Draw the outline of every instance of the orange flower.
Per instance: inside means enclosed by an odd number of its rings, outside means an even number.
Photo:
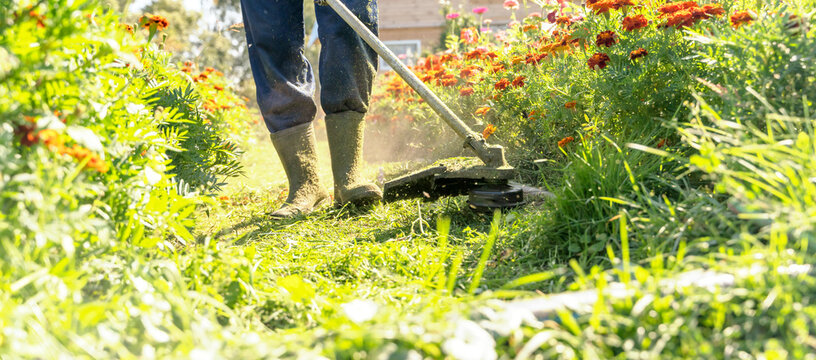
[[[689,9],[685,9],[670,14],[668,20],[663,26],[666,27],[673,27],[679,28],[691,26],[694,22],[694,14]]]
[[[526,32],[539,29],[537,28],[539,27],[535,24],[528,24],[523,27],[523,31]]]
[[[451,53],[449,54],[445,54],[440,57],[440,61],[443,63],[447,63],[455,60],[459,60],[459,59],[458,55]]]
[[[734,28],[738,28],[743,25],[752,23],[751,22],[755,19],[749,11],[739,11],[734,13],[734,14],[730,16],[730,22]]]
[[[614,31],[604,31],[597,35],[596,40],[596,46],[601,47],[601,46],[610,47],[618,42],[617,36]]]
[[[167,20],[163,16],[157,15],[146,14],[139,19],[139,24],[145,28],[154,28],[159,31],[161,31],[167,28],[169,24]]]
[[[479,70],[482,70],[477,66],[473,65],[469,65],[462,69],[459,76],[463,78],[466,78],[471,76],[477,74]]]
[[[222,91],[224,90],[224,87],[220,85],[215,85],[213,86],[215,90]]]
[[[568,109],[574,109],[576,107],[577,103],[576,101],[570,101],[566,103],[565,103],[564,107]]]
[[[641,48],[639,48],[635,50],[631,52],[630,51],[630,56],[629,56],[631,60],[634,60],[641,57],[644,57],[649,54],[648,53],[645,49]]]
[[[611,10],[616,9],[616,7],[614,1],[606,0],[604,1],[600,1],[593,4],[590,8],[596,12],[596,14],[600,14],[609,12]]]
[[[561,148],[565,147],[565,146],[574,141],[574,139],[572,136],[568,136],[558,141],[558,146]]]
[[[665,4],[658,8],[658,11],[662,14],[671,14],[683,10],[692,8],[700,6],[696,2],[692,1],[681,1]]]
[[[525,63],[534,65],[538,65],[538,63],[544,59],[547,55],[546,53],[543,53],[539,54],[528,54],[525,59]]]
[[[134,33],[134,29],[133,26],[126,24],[119,24],[120,28],[129,33],[132,34]]]
[[[485,128],[482,133],[482,135],[486,141],[492,134],[493,134],[496,132],[497,128],[492,124],[488,124]]]
[[[626,31],[632,31],[643,28],[648,26],[648,21],[644,15],[640,14],[633,16],[627,16],[623,19],[622,24],[622,28]]]
[[[611,10],[617,10],[625,6],[631,6],[636,4],[631,0],[600,0],[602,1],[594,0],[587,0],[587,7],[596,12],[596,14],[600,14],[609,12]]]
[[[720,4],[705,4],[702,8],[705,13],[709,15],[715,16],[719,16],[725,14],[725,11]]]
[[[508,79],[502,78],[504,79],[499,80],[494,86],[495,89],[498,90],[505,90],[511,83]]]
[[[458,81],[453,74],[447,74],[441,78],[440,81],[441,85],[450,87],[455,85],[459,82]]]
[[[479,108],[475,111],[476,116],[477,115],[484,115],[492,108],[488,106],[483,106]]]
[[[486,52],[486,50],[479,48],[476,49],[470,52],[465,53],[465,58],[468,60],[479,59],[483,58],[483,57]]]
[[[61,148],[63,144],[62,138],[58,132],[52,129],[42,129],[37,135],[38,138],[51,149],[54,150]]]
[[[572,21],[570,17],[568,16],[562,16],[556,19],[556,24],[565,26],[569,27],[572,23]]]
[[[667,141],[664,137],[663,140],[662,138],[658,144],[657,143],[657,148],[659,149],[665,146],[666,145],[666,141]]]
[[[597,69],[603,69],[607,66],[610,59],[608,55],[603,53],[594,53],[590,58],[587,63],[590,68],[594,70]]]
[[[496,65],[491,68],[491,72],[494,73],[500,72],[505,70],[505,66],[500,64],[498,65]]]
[[[205,70],[206,73],[211,73],[215,72],[215,69],[211,67],[206,67]]]
[[[83,161],[87,160],[85,167],[88,168],[94,169],[102,173],[109,171],[109,165],[96,154],[85,148],[76,144],[71,147],[62,147],[57,151],[61,154],[70,156],[79,161]]]
[[[469,87],[467,87],[460,90],[460,96],[465,97],[472,95],[474,92],[473,88]]]
[[[526,79],[526,77],[524,76],[518,76],[512,81],[512,85],[515,87],[522,87],[524,86],[524,82]]]

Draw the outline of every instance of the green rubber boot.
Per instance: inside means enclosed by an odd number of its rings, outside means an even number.
[[[283,206],[270,215],[274,218],[283,219],[305,214],[311,213],[316,206],[328,199],[328,193],[320,183],[317,172],[317,166],[316,141],[312,122],[270,134],[270,137],[282,163],[289,183],[289,194]]]
[[[382,192],[378,186],[363,179],[362,172],[363,161],[362,156],[363,134],[364,123],[363,119],[365,114],[353,111],[326,115],[325,121],[332,162],[332,167],[335,189],[335,201],[339,204],[351,203],[357,205],[365,205],[377,202],[382,199]]]

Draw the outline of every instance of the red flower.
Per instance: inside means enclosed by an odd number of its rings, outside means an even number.
[[[565,103],[564,107],[568,109],[572,109],[576,107],[577,103],[574,101],[570,101],[566,103]]]
[[[588,65],[592,70],[599,69],[603,69],[607,66],[610,59],[608,55],[603,53],[594,53],[588,61]]]
[[[474,92],[473,88],[469,87],[468,87],[460,90],[460,96],[466,97],[472,95]]]
[[[522,76],[518,76],[512,81],[512,85],[515,87],[522,87],[524,86],[524,82],[526,79],[526,77]]]
[[[511,83],[508,79],[504,79],[504,78],[500,80],[494,85],[494,88],[497,90],[505,90],[509,85],[510,87]]]
[[[610,47],[618,42],[617,36],[616,36],[615,32],[611,31],[604,31],[597,35],[596,40],[596,45],[599,47],[603,46]]]
[[[648,53],[645,49],[641,48],[635,50],[630,53],[630,59],[633,60],[648,55]]]
[[[749,11],[739,11],[730,16],[730,22],[734,28],[738,28],[743,25],[752,23],[751,22],[755,19]]]
[[[648,26],[648,21],[644,15],[641,14],[633,16],[627,16],[623,19],[622,24],[622,28],[626,31],[633,31]]]

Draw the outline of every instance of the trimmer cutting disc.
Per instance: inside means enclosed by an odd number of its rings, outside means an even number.
[[[524,191],[521,186],[506,184],[500,185],[487,185],[472,189],[469,193],[468,203],[471,209],[478,212],[483,212],[490,213],[496,210],[515,208],[526,204],[524,197]]]
[[[423,198],[427,200],[434,200],[444,196],[455,196],[469,194],[472,190],[488,186],[497,189],[503,186],[508,188],[508,181],[515,176],[515,171],[511,166],[496,168],[484,166],[479,158],[453,158],[439,161],[424,169],[401,177],[386,183],[384,187],[384,201],[388,202],[413,198]]]

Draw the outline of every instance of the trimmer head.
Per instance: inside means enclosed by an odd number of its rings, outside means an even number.
[[[413,198],[423,198],[427,200],[435,200],[440,197],[470,194],[472,207],[490,207],[501,208],[517,206],[523,203],[523,196],[507,184],[515,175],[515,169],[509,166],[497,168],[484,166],[481,160],[477,158],[452,158],[439,161],[419,171],[401,177],[386,183],[384,187],[384,201],[388,202]]]

